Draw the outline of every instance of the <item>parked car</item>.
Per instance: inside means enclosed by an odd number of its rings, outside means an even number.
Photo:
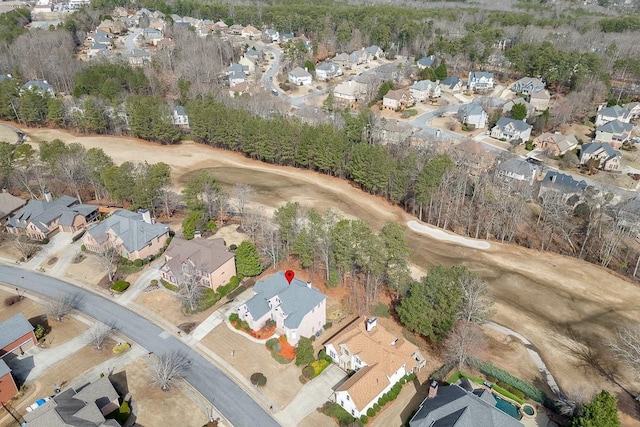
[[[278,96],[279,94],[279,93],[276,89],[272,89],[271,91],[273,95]]]

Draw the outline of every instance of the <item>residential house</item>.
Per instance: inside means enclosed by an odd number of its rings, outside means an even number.
[[[112,47],[113,43],[110,35],[106,32],[98,29],[94,33],[90,33],[87,37],[87,41],[92,44],[97,43],[103,44]]]
[[[233,35],[242,35],[242,32],[244,28],[239,24],[233,24],[228,28],[226,32]]]
[[[587,183],[583,180],[578,181],[570,175],[565,174],[555,171],[549,170],[540,183],[540,187],[538,195],[539,199],[544,199],[545,195],[551,193],[559,195],[564,202],[571,206],[575,206],[580,199],[584,191],[587,187]]]
[[[77,391],[71,387],[57,394],[40,406],[24,414],[24,420],[29,427],[70,426],[97,427],[121,427],[115,419],[105,419],[105,415],[109,414],[119,408],[119,395],[106,375],[97,380],[84,386]]]
[[[162,31],[154,28],[145,28],[142,33],[144,38],[145,42],[154,46],[157,46],[158,42],[162,40],[163,39],[163,35]]]
[[[410,88],[410,94],[416,101],[420,102],[424,102],[429,99],[441,97],[441,89],[439,85],[439,81],[433,82],[429,80],[422,80],[414,83]]]
[[[119,255],[131,261],[147,258],[160,252],[166,245],[169,234],[169,227],[163,224],[152,222],[149,210],[141,209],[137,213],[125,210],[116,210],[105,220],[89,228],[81,239],[87,250],[97,253],[101,253],[108,249],[113,248],[117,251]]]
[[[507,182],[511,180],[517,181],[531,185],[535,182],[540,174],[540,170],[538,166],[518,157],[514,157],[501,162],[496,167],[496,175],[500,178]]]
[[[250,25],[244,27],[241,32],[241,36],[244,37],[252,39],[260,39],[262,34],[261,31]]]
[[[248,323],[251,329],[258,330],[265,326],[267,320],[272,320],[276,322],[276,330],[285,335],[289,343],[296,345],[301,337],[319,336],[322,332],[326,321],[326,296],[313,287],[310,282],[305,282],[295,277],[289,284],[283,272],[280,271],[256,283],[253,289],[255,295],[245,303],[237,308],[239,317]]]
[[[341,406],[355,418],[359,418],[399,381],[406,375],[416,372],[425,365],[426,361],[416,346],[405,339],[396,337],[382,326],[378,325],[375,317],[366,320],[362,317],[358,317],[348,326],[324,343],[326,354],[342,369],[347,372],[356,371],[348,380],[335,389],[333,400]]]
[[[484,386],[474,390],[466,380],[468,391],[456,384],[440,387],[437,382],[433,381],[430,386],[427,398],[421,403],[418,410],[409,422],[409,427],[424,427],[447,426],[456,427],[471,426],[494,427],[523,427],[523,424],[499,408],[497,400],[490,388]]]
[[[578,142],[575,136],[571,134],[569,135],[564,135],[559,132],[552,133],[544,133],[534,139],[532,143],[535,148],[541,149],[553,156],[559,156],[564,154],[569,151],[574,149],[578,146]]]
[[[238,64],[241,65],[246,74],[252,74],[255,72],[256,64],[254,60],[249,57],[245,54],[239,59]]]
[[[235,260],[234,254],[228,250],[223,239],[209,239],[197,238],[190,240],[174,237],[164,253],[165,263],[160,269],[161,277],[168,282],[177,286],[182,277],[192,277],[199,283],[215,291],[221,286],[226,285],[236,273]]]
[[[392,63],[387,63],[375,68],[373,71],[382,81],[399,82],[402,75],[400,65],[403,64],[399,61]]]
[[[245,52],[244,56],[248,59],[252,60],[255,63],[257,63],[263,59],[263,53],[261,50],[257,50],[254,48],[250,48]]]
[[[470,72],[467,84],[468,89],[472,91],[483,91],[494,88],[494,78],[493,73],[478,71]]]
[[[546,85],[543,81],[537,78],[523,77],[517,81],[512,85],[511,90],[519,94],[528,95],[544,90]]]
[[[415,100],[408,91],[400,89],[396,90],[390,90],[383,98],[383,108],[386,109],[398,111],[403,110],[415,104]]]
[[[87,53],[87,59],[94,59],[101,56],[106,52],[109,50],[108,46],[104,44],[100,43],[94,43],[88,48]]]
[[[25,205],[26,201],[11,194],[6,191],[4,188],[0,195],[0,224],[2,224],[7,218]]]
[[[285,34],[281,34],[280,39],[281,42],[284,43],[294,39],[295,37],[296,36],[292,33],[283,33]]]
[[[547,89],[541,91],[535,92],[529,95],[528,99],[530,104],[534,107],[536,111],[544,111],[548,109],[550,104],[551,96]]]
[[[37,344],[33,326],[29,322],[22,313],[18,313],[0,323],[0,359],[8,354],[12,353],[16,355],[24,355],[24,352]]]
[[[342,70],[339,66],[332,62],[325,61],[316,65],[315,69],[316,77],[319,80],[327,81],[335,77],[342,75]]]
[[[621,121],[616,119],[617,120],[610,121],[596,128],[594,142],[608,143],[614,148],[619,148],[630,139],[632,129],[634,128],[633,124]]]
[[[278,43],[280,40],[280,35],[278,31],[273,29],[268,29],[264,31],[263,36],[263,40],[267,42],[274,43]]]
[[[472,103],[461,105],[458,110],[458,120],[469,128],[471,125],[473,129],[480,129],[486,127],[488,118],[488,116],[483,107],[480,104]]]
[[[300,67],[297,67],[290,71],[289,70],[288,76],[289,80],[292,84],[299,85],[312,85],[312,75],[308,72],[306,68],[304,69]]]
[[[25,90],[36,91],[43,95],[47,94],[54,98],[55,92],[52,86],[45,80],[32,80],[25,83],[22,87],[21,93],[24,93]]]
[[[532,117],[535,113],[535,107],[522,98],[517,97],[508,101],[503,105],[502,110],[503,114],[509,114],[512,110],[515,105],[524,105],[526,108],[526,114],[525,118]]]
[[[382,125],[375,128],[372,132],[372,138],[374,142],[384,145],[391,144],[400,145],[405,144],[415,131],[415,129],[408,124],[397,120],[392,120],[382,119]]]
[[[630,116],[631,120],[634,120],[640,118],[640,102],[632,102],[630,103],[625,105],[624,108],[628,111],[630,112]]]
[[[218,22],[213,23],[211,27],[210,27],[212,31],[216,31],[225,32],[228,28],[228,26],[224,21],[220,20],[216,21]]]
[[[614,105],[609,107],[599,108],[596,116],[595,125],[597,127],[601,126],[609,122],[616,120],[623,123],[629,123],[631,119],[631,112],[623,108],[618,105]]]
[[[491,137],[498,139],[505,139],[508,141],[519,139],[525,142],[529,140],[532,128],[533,127],[522,120],[517,120],[505,117],[501,117],[491,131]]]
[[[186,111],[183,106],[178,105],[173,109],[173,113],[171,118],[172,120],[172,124],[178,126],[185,128],[189,128],[189,119]]]
[[[249,83],[245,82],[244,83],[240,83],[235,85],[232,87],[230,87],[229,94],[230,97],[237,97],[246,94],[250,95],[250,87]]]
[[[133,49],[129,52],[122,55],[127,58],[129,63],[132,67],[143,67],[149,65],[151,60],[151,54],[148,50],[140,49]]]
[[[637,192],[634,196],[622,201],[617,205],[618,213],[621,219],[620,223],[625,229],[630,230],[635,237],[636,241],[640,243],[640,198]]]
[[[228,78],[229,86],[232,88],[238,85],[246,82],[247,78],[247,77],[244,71],[232,71],[232,72],[228,74]]]
[[[349,59],[352,66],[358,65],[370,62],[372,58],[364,48],[362,48],[362,49],[354,51],[349,55]]]
[[[339,83],[333,90],[334,98],[336,102],[343,105],[353,105],[357,103],[363,99],[366,94],[366,85],[353,80],[348,81]]]
[[[493,166],[497,157],[494,152],[486,150],[481,143],[470,139],[467,139],[454,146],[453,151],[453,159],[458,166],[461,166],[467,169],[470,175],[478,175],[485,172]]]
[[[442,92],[454,94],[461,93],[463,88],[463,84],[462,80],[458,77],[455,76],[451,76],[446,78],[440,82],[440,87]]]
[[[605,171],[621,171],[621,160],[622,156],[620,152],[614,149],[610,144],[593,142],[582,145],[581,147],[579,160],[581,165],[586,165],[590,159],[597,159],[599,162],[598,168]]]
[[[422,70],[428,68],[437,66],[436,65],[436,59],[435,55],[431,55],[420,58],[417,62],[417,65],[418,69]]]
[[[384,52],[381,48],[376,45],[368,46],[365,50],[371,59],[372,60],[374,60],[379,59],[384,57]]]
[[[4,360],[0,358],[0,405],[10,402],[18,393],[18,389],[11,373],[11,370]]]
[[[7,231],[13,234],[24,234],[33,239],[42,240],[50,237],[59,231],[66,232],[75,232],[86,227],[98,218],[98,206],[79,204],[77,199],[66,195],[54,200],[49,192],[45,190],[45,200],[29,200],[26,205],[9,218],[6,224]]]
[[[346,53],[338,53],[332,60],[332,62],[342,69],[347,69],[351,68],[351,62],[350,57],[351,56]]]

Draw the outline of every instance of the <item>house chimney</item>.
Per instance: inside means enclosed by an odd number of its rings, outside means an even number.
[[[195,231],[194,232],[194,238],[201,238],[202,236],[202,235],[201,231],[197,230]]]
[[[434,380],[433,380],[430,385],[429,391],[428,394],[428,398],[433,398],[437,396],[438,386],[438,382]]]
[[[374,329],[377,324],[377,319],[376,317],[372,317],[372,318],[366,320],[366,331],[369,332]]]
[[[2,188],[2,192],[5,193],[7,193],[8,190],[6,186],[3,186]]]
[[[52,196],[50,191],[49,190],[45,190],[43,194],[45,199],[47,202],[51,202],[52,200]]]
[[[553,174],[550,179],[552,183],[555,183],[557,178],[557,175],[555,174]]]
[[[306,284],[307,288],[311,289],[312,285],[312,282],[311,281],[307,281]]]
[[[142,217],[143,221],[149,224],[152,224],[151,217],[149,210],[145,209],[138,209],[137,213],[142,215]]]

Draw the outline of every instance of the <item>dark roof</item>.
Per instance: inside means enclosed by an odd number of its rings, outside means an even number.
[[[596,131],[600,132],[619,133],[624,132],[628,132],[632,130],[634,126],[630,123],[625,123],[617,119],[607,123],[596,128]]]
[[[587,183],[583,180],[575,180],[572,176],[557,172],[558,171],[548,171],[542,181],[541,186],[567,193],[583,192],[587,187]]]
[[[457,385],[439,387],[435,397],[427,398],[423,401],[418,411],[409,422],[410,427],[523,427],[520,422],[503,412],[490,403],[494,396],[479,396],[472,392],[466,391]]]
[[[43,200],[32,200],[28,201],[27,205],[21,209],[6,222],[8,227],[25,228],[29,223],[33,223],[37,228],[44,232],[48,230],[48,228],[53,221],[59,218],[59,225],[72,225],[76,215],[80,215],[87,216],[96,211],[99,207],[91,205],[77,204],[77,199],[69,196],[62,196],[50,202]]]
[[[10,374],[11,370],[3,359],[0,359],[0,379],[8,374]]]
[[[601,143],[591,142],[593,143],[588,143],[581,146],[580,154],[582,158],[583,154],[589,154],[594,153],[600,149],[603,149],[609,156],[609,158],[621,156],[620,152],[616,150],[610,145],[606,143]]]
[[[87,233],[93,237],[98,242],[102,243],[108,238],[107,233],[110,229],[114,234],[122,239],[124,248],[129,252],[137,251],[148,245],[154,239],[168,233],[169,229],[166,225],[160,223],[150,224],[144,221],[141,214],[132,212],[125,210],[117,210],[110,216],[100,223],[95,225],[87,230]]]
[[[24,316],[22,313],[18,313],[0,324],[0,348],[3,348],[8,345],[32,331],[33,331],[33,327]]]
[[[500,170],[511,173],[515,175],[521,175],[527,178],[531,177],[539,168],[533,164],[521,158],[513,157],[502,162],[498,164],[497,168]]]
[[[421,66],[427,67],[431,67],[433,64],[435,60],[435,56],[434,55],[430,55],[430,56],[423,57],[418,60],[417,63]]]
[[[522,120],[516,120],[511,118],[505,117],[501,117],[495,125],[501,129],[504,129],[507,125],[512,124],[515,129],[522,132],[532,128],[529,124]]]

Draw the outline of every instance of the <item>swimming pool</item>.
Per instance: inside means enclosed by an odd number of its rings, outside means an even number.
[[[523,417],[518,407],[514,404],[506,400],[501,398],[498,394],[494,392],[493,395],[496,401],[496,407],[507,414],[516,419],[520,421]]]

